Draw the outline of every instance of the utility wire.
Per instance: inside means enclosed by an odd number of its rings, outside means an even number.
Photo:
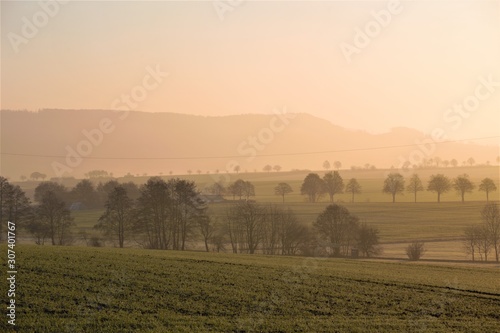
[[[422,143],[418,144],[411,144],[399,145],[383,146],[363,148],[344,149],[324,151],[288,153],[266,154],[257,154],[254,158],[263,157],[292,156],[323,154],[347,152],[363,151],[378,150],[396,148],[413,147],[422,145]],[[228,155],[224,156],[201,156],[179,157],[87,157],[79,156],[83,159],[106,160],[187,160],[214,159],[237,158],[243,157],[245,155]],[[2,152],[1,155],[8,156],[36,157],[47,158],[66,158],[66,155],[50,155],[34,154],[8,153]],[[435,145],[477,140],[498,139],[500,136],[493,136],[489,137],[475,138],[470,139],[452,140],[440,142],[434,142]]]

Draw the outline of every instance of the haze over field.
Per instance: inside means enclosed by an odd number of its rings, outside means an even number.
[[[124,120],[119,119],[123,114],[110,111],[82,110],[44,110],[38,113],[18,112],[2,112],[2,174],[18,179],[22,175],[29,175],[35,170],[46,174],[50,177],[71,176],[79,178],[91,170],[104,169],[120,177],[127,173],[156,175],[172,171],[178,174],[186,174],[187,170],[209,172],[234,173],[237,164],[242,172],[262,171],[265,164],[280,165],[284,170],[303,169],[320,170],[325,160],[340,161],[345,169],[355,166],[365,167],[366,163],[382,168],[394,167],[401,168],[406,161],[419,166],[423,160],[438,156],[443,160],[455,159],[461,164],[473,156],[477,164],[497,164],[498,148],[492,144],[493,140],[482,140],[490,146],[484,146],[463,142],[447,143],[437,142],[415,130],[407,128],[396,128],[385,134],[373,134],[359,130],[349,130],[335,125],[326,120],[305,114],[290,114],[277,109],[275,115],[244,115],[208,117],[167,113],[128,112]],[[19,135],[20,131],[29,135]]]

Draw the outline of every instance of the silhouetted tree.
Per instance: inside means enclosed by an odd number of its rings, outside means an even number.
[[[32,174],[31,172],[30,178],[36,181],[36,180],[40,179],[45,178],[45,175],[39,172],[33,172]]]
[[[263,171],[270,172],[272,171],[272,166],[268,164],[263,167]]]
[[[487,202],[489,202],[489,192],[497,190],[497,188],[493,180],[489,178],[484,178],[481,182],[479,186],[479,191],[484,191],[486,194]]]
[[[450,163],[453,167],[457,167],[458,165],[458,161],[456,159],[452,159],[450,162]]]
[[[71,241],[71,233],[70,228],[74,223],[69,210],[66,208],[66,204],[53,192],[49,190],[43,193],[39,199],[39,204],[35,209],[35,213],[34,222],[30,224],[30,229],[28,230],[32,232],[35,230],[39,231],[40,229],[45,231],[50,239],[51,239],[52,245],[68,245]]]
[[[471,157],[467,159],[467,163],[471,166],[472,166],[476,163],[475,162],[474,158]]]
[[[238,174],[241,169],[242,168],[238,165],[237,164],[234,168],[234,171]]]
[[[461,201],[464,202],[464,199],[465,193],[470,193],[475,187],[475,186],[470,180],[468,174],[464,174],[457,177],[453,180],[453,187],[461,196]]]
[[[0,240],[3,240],[3,226],[6,226],[8,221],[15,222],[18,229],[22,227],[30,219],[32,211],[31,208],[30,201],[19,186],[10,184],[6,178],[0,176]]]
[[[126,236],[130,229],[132,224],[134,215],[133,206],[133,201],[128,197],[127,192],[123,186],[116,186],[109,194],[105,207],[106,209],[104,213],[100,216],[99,221],[94,227],[101,230],[108,236],[116,237],[120,248],[123,248]]]
[[[361,193],[361,187],[357,180],[355,178],[351,178],[346,185],[346,192],[350,192],[352,195],[351,202],[354,202],[354,195],[357,194]]]
[[[376,255],[381,253],[381,248],[377,245],[379,244],[378,229],[375,227],[368,226],[366,223],[362,223],[357,230],[357,234],[356,238],[357,242],[357,246],[362,255],[366,257],[371,257],[372,255]]]
[[[437,192],[437,202],[441,202],[440,201],[441,194],[448,192],[451,188],[451,183],[449,179],[445,176],[442,174],[438,174],[436,175],[432,175],[430,179],[427,187],[427,191]]]
[[[484,227],[488,237],[491,245],[494,249],[496,261],[499,262],[500,244],[500,210],[498,204],[494,203],[489,203],[481,210],[481,217],[484,222]]]
[[[309,173],[306,177],[301,187],[301,195],[308,195],[309,202],[316,202],[324,192],[325,188],[324,181],[320,178],[318,174],[313,173]]]
[[[320,213],[313,225],[320,235],[329,242],[329,246],[334,256],[338,256],[341,254],[346,254],[350,246],[353,242],[355,238],[358,225],[358,218],[350,214],[346,207],[334,204],[330,204],[322,213]]]
[[[326,159],[323,163],[323,167],[325,170],[329,170],[331,167],[330,162],[327,160]]]
[[[403,177],[400,173],[390,173],[387,177],[384,182],[383,190],[381,190],[385,193],[388,193],[392,195],[392,201],[394,204],[396,195],[400,193],[402,194],[405,188],[405,181]]]
[[[294,191],[288,183],[282,183],[284,182],[280,183],[274,188],[274,190],[276,195],[278,195],[282,196],[283,204],[285,201],[285,195]]]
[[[418,175],[419,174],[413,174],[409,180],[409,184],[407,187],[407,191],[414,194],[414,202],[417,202],[417,192],[419,191],[423,191],[424,189],[423,185]]]
[[[330,202],[334,202],[334,195],[338,193],[343,193],[344,185],[343,180],[338,171],[333,171],[335,172],[327,172],[323,178],[325,189],[325,191],[329,194],[330,198]]]
[[[342,167],[342,163],[339,161],[335,161],[334,163],[334,167],[338,170]]]
[[[274,165],[273,167],[273,171],[274,169],[277,173],[278,172],[283,168],[279,165]]]
[[[72,200],[80,202],[87,208],[95,208],[99,203],[99,198],[93,184],[88,179],[83,179],[72,189],[70,193]]]
[[[425,252],[425,246],[424,242],[420,242],[416,241],[408,245],[406,249],[406,253],[409,259],[413,261],[417,261],[422,257]]]
[[[237,204],[228,208],[225,219],[226,223],[226,227],[228,232],[232,248],[234,253],[245,252],[252,254],[255,252],[262,240],[265,217],[265,212],[264,208],[255,203],[246,201],[248,202],[240,202]]]

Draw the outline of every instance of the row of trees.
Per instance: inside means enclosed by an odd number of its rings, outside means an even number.
[[[442,174],[437,174],[435,175],[431,175],[427,185],[427,191],[435,192],[437,195],[437,202],[440,202],[441,195],[453,189],[460,195],[462,202],[464,202],[466,193],[471,193],[475,186],[467,174],[460,175],[453,179],[450,179]],[[392,195],[392,202],[395,202],[396,195],[404,192],[405,188],[405,178],[399,173],[390,173],[384,181],[383,192]],[[418,174],[414,174],[410,177],[408,186],[406,188],[407,191],[414,194],[414,201],[417,202],[417,193],[424,190],[423,184]],[[496,190],[497,188],[493,180],[489,178],[484,178],[479,185],[479,190],[485,192],[487,201],[489,201],[489,193]]]
[[[326,172],[322,179],[317,173],[309,173],[304,180],[301,187],[301,194],[306,196],[310,202],[315,202],[320,199],[323,194],[328,194],[331,202],[333,202],[335,194],[343,193],[344,189],[352,194],[352,201],[354,201],[354,195],[361,192],[361,186],[355,178],[351,178],[345,186],[343,180],[338,171]]]

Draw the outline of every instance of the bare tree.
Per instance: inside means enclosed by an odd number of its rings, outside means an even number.
[[[436,174],[438,175],[432,175],[430,179],[428,184],[427,191],[437,192],[437,202],[441,202],[440,201],[441,194],[448,192],[451,188],[451,183],[449,179],[445,176],[441,174]]]
[[[330,162],[327,160],[326,159],[323,163],[323,168],[328,171],[331,167]]]
[[[407,188],[407,191],[414,194],[414,202],[417,202],[417,195],[418,191],[423,191],[424,189],[422,182],[419,177],[418,174],[413,174],[409,180],[409,184]]]
[[[458,165],[458,161],[456,159],[452,159],[450,162],[450,163],[453,167],[457,167]]]
[[[335,161],[334,163],[334,167],[338,170],[342,167],[342,163],[339,161]]]
[[[230,207],[226,213],[226,223],[232,246],[234,253],[240,252],[246,252],[252,254],[254,254],[262,240],[265,212],[264,208],[254,203],[246,201],[248,202],[242,202]]]
[[[390,173],[387,177],[384,182],[383,190],[381,190],[385,193],[391,194],[392,196],[392,200],[393,204],[395,202],[395,198],[397,194],[402,194],[405,188],[405,181],[403,176],[399,173]]]
[[[306,177],[301,187],[301,194],[308,196],[308,200],[313,203],[317,201],[321,196],[324,192],[325,185],[323,180],[317,174],[313,173],[309,173]]]
[[[198,216],[197,221],[200,232],[203,238],[204,243],[206,252],[209,252],[209,243],[213,238],[214,234],[216,231],[215,223],[211,217],[205,214]],[[220,251],[220,246],[219,249]]]
[[[54,192],[49,191],[44,193],[40,199],[40,204],[36,207],[35,214],[35,220],[32,225],[38,229],[45,229],[49,236],[53,245],[68,245],[71,241],[71,233],[70,228],[74,223],[69,210],[66,208],[66,204],[58,198]]]
[[[354,195],[357,194],[361,193],[361,187],[357,180],[355,178],[351,178],[346,185],[346,192],[350,192],[352,195],[351,202],[354,202]]]
[[[465,228],[464,233],[463,245],[466,253],[471,255],[472,261],[475,261],[475,254],[480,252],[479,251],[479,245],[481,234],[481,226],[475,225],[474,226],[470,226]]]
[[[283,168],[279,165],[274,165],[273,167],[273,171],[274,169],[277,173],[278,172]]]
[[[406,253],[409,259],[413,261],[417,261],[422,257],[425,252],[425,249],[424,242],[420,242],[416,241],[408,245],[406,249]]]
[[[465,193],[471,193],[475,186],[470,180],[468,175],[467,174],[463,174],[463,175],[456,177],[453,181],[453,187],[461,196],[461,201],[464,202],[464,199]]]
[[[484,191],[486,194],[487,202],[489,202],[489,192],[498,190],[493,180],[489,178],[484,178],[481,182],[479,186],[479,191]]]
[[[366,257],[371,257],[369,256],[380,254],[382,250],[379,245],[379,235],[378,237],[379,232],[376,227],[369,226],[365,223],[362,223],[359,227],[357,231],[357,246],[361,253]]]
[[[133,201],[128,197],[127,192],[123,186],[117,186],[109,193],[107,201],[105,205],[106,210],[100,217],[98,222],[95,226],[96,229],[100,229],[107,235],[118,238],[119,248],[123,248],[126,236],[130,230],[133,220]]]
[[[467,159],[467,163],[471,166],[472,166],[476,163],[475,162],[474,158],[471,157]]]
[[[334,202],[334,195],[338,193],[343,193],[344,185],[343,180],[338,171],[333,171],[335,172],[330,172],[326,173],[323,179],[325,190],[329,195],[330,197],[330,202]]]
[[[290,193],[294,191],[288,183],[279,183],[274,189],[276,195],[278,195],[282,196],[283,204],[285,201],[285,195]]]
[[[346,254],[355,237],[355,232],[358,225],[358,218],[350,214],[346,207],[334,204],[331,204],[319,215],[313,225],[322,238],[327,240],[333,256],[338,256],[342,254]]]
[[[494,203],[489,203],[481,210],[481,217],[484,222],[484,227],[488,237],[495,253],[495,258],[497,262],[499,262],[500,242],[500,210],[498,204]]]

